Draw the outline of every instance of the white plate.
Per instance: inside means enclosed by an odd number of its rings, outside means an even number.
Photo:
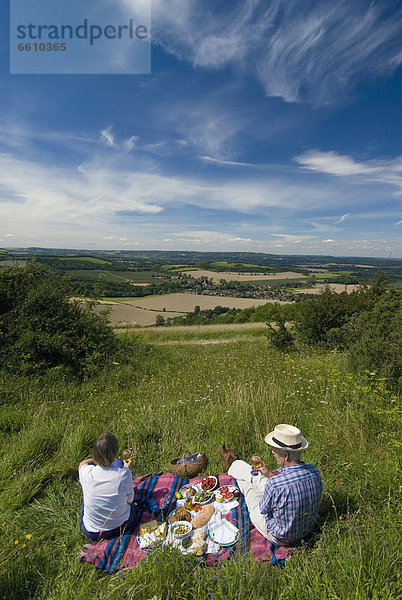
[[[215,491],[215,494],[222,494],[221,490],[223,489],[221,488],[226,488],[231,492],[233,492],[239,489],[235,486],[231,485],[225,485],[227,486],[222,486]],[[238,498],[235,498],[233,495],[233,497],[227,500],[223,499],[221,503],[225,503],[230,502],[234,500],[238,500]]]
[[[231,523],[226,519],[221,519],[220,521],[216,521],[209,526],[208,531],[208,537],[214,542],[222,546],[230,546],[237,542],[239,537],[239,530]]]

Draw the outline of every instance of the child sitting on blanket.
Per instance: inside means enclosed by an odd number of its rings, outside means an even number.
[[[138,506],[134,501],[134,493],[131,470],[132,466],[132,460],[123,461],[118,455],[118,440],[114,434],[107,432],[101,435],[96,441],[93,448],[93,458],[82,461],[78,466],[79,480],[83,490],[83,499],[81,507],[81,518],[80,525],[83,532],[90,540],[111,539],[119,536],[123,533],[131,533],[138,522]],[[149,499],[147,504],[151,513],[157,514],[159,510],[154,501]]]

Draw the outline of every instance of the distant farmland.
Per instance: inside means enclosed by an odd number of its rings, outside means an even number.
[[[154,325],[156,320],[156,316],[160,315],[165,318],[183,315],[194,311],[195,306],[200,306],[201,310],[212,309],[219,305],[225,307],[243,309],[254,306],[259,306],[274,302],[278,302],[284,304],[286,302],[272,301],[264,299],[238,298],[179,293],[173,294],[159,295],[140,298],[113,300],[104,300],[98,305],[97,310],[101,310],[106,306],[111,309],[109,318],[112,326],[132,325],[145,326]]]
[[[348,293],[350,293],[358,289],[359,286],[356,284],[344,284],[333,283],[329,284],[318,284],[312,288],[304,288],[296,290],[293,290],[294,293],[299,294],[318,294],[328,285],[329,288],[337,293],[341,293],[345,291]]]
[[[137,285],[148,285],[158,281],[158,278],[161,278],[161,273],[150,271],[113,271],[91,270],[75,270],[67,272],[74,279],[96,281],[101,274],[106,282],[118,283],[127,282]]]
[[[183,271],[183,274],[196,278],[207,277],[213,281],[218,281],[221,279],[228,281],[251,282],[285,280],[305,279],[309,276],[298,273],[289,271],[285,272],[280,272],[272,274],[266,274],[262,273],[256,274],[229,272],[219,272],[204,270],[196,270],[192,271]]]

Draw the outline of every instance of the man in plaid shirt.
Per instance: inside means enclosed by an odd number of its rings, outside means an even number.
[[[300,433],[299,429],[290,425],[280,424],[264,438],[271,449],[281,470],[269,471],[263,462],[254,467],[255,471],[251,472],[251,465],[237,459],[233,451],[221,445],[220,453],[228,473],[236,479],[240,489],[244,495],[252,523],[265,537],[278,545],[288,545],[298,541],[310,533],[315,526],[322,489],[321,477],[316,467],[301,461],[301,454],[308,446],[308,442]]]

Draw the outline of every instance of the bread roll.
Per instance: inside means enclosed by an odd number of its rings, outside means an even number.
[[[191,523],[195,529],[201,528],[210,520],[213,515],[215,511],[214,507],[210,504],[203,507],[200,512],[197,513],[191,521]]]
[[[174,513],[176,521],[179,521],[188,520],[188,516],[187,509],[183,507],[179,507],[178,509],[177,507]]]

